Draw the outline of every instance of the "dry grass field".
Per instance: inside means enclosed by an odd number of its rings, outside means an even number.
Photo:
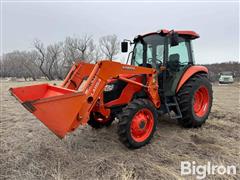
[[[160,117],[158,128],[150,144],[140,149],[134,150],[130,150],[124,147],[118,140],[116,132],[116,121],[111,127],[98,130],[93,129],[88,126],[81,127],[61,140],[52,133],[39,121],[30,113],[26,110],[9,94],[8,89],[12,87],[27,85],[34,82],[12,82],[2,81],[1,92],[1,124],[0,136],[1,140],[0,153],[0,179],[14,179],[18,180],[47,179],[65,180],[80,179],[186,179],[180,175],[180,161],[195,161],[199,164],[206,164],[207,160],[216,165],[237,165],[240,161],[240,142],[239,95],[240,91],[239,84],[227,85],[213,85],[214,99],[212,111],[206,123],[201,128],[195,129],[185,129],[178,126],[176,122],[170,120],[166,117]],[[237,173],[239,174],[230,176],[224,175],[208,176],[207,179],[240,179],[239,170],[238,166]],[[194,179],[194,177],[188,177],[188,179]]]

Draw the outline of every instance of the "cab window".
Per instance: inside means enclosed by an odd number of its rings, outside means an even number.
[[[180,40],[179,44],[176,46],[170,46],[169,44],[169,61],[173,60],[174,56],[176,61],[177,58],[178,59],[181,66],[188,65],[190,57],[189,56],[189,41],[186,41],[181,38],[183,40]]]
[[[142,64],[143,64],[143,44],[139,42],[140,43],[136,43],[133,54],[134,56],[134,58],[133,65],[138,66]]]
[[[145,60],[147,68],[148,67],[157,68],[158,66],[158,64],[160,64],[163,62],[164,42],[165,37],[158,34],[153,34],[155,35],[151,35],[144,37],[142,41],[138,40],[140,41],[136,42],[133,52],[132,61],[131,65],[132,64],[136,66],[142,65],[145,63],[143,63]],[[146,51],[146,53],[142,53],[145,51]]]

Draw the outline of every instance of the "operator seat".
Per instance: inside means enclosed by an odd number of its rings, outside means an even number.
[[[169,59],[167,63],[167,69],[168,69],[173,72],[178,72],[180,69],[180,59],[179,61],[180,57],[179,54],[171,54],[169,57]]]

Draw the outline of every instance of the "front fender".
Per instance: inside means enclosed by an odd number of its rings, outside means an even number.
[[[176,93],[177,93],[187,80],[195,74],[200,72],[208,74],[206,73],[208,73],[208,69],[204,66],[192,66],[188,68],[184,73],[180,80],[176,89]]]

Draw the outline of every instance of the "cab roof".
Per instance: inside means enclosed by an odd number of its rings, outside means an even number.
[[[194,40],[192,39],[196,39],[200,37],[199,34],[196,33],[196,32],[188,30],[174,30],[174,32],[178,33],[180,35],[188,37],[188,38]],[[162,29],[161,30],[154,32],[152,32],[141,35],[143,37],[150,35],[157,34],[161,34],[166,35],[172,30]]]

